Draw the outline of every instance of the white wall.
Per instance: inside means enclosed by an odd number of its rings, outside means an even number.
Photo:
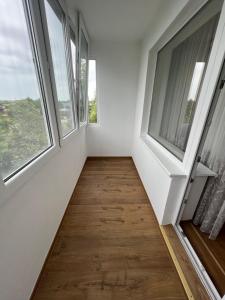
[[[131,156],[132,141],[134,126],[134,121],[136,101],[138,75],[139,69],[139,61],[140,49],[138,43],[116,43],[104,41],[106,42],[91,42],[91,57],[96,59],[97,67],[97,86],[98,84],[97,97],[98,113],[99,125],[89,125],[87,134],[88,138],[88,156]]]
[[[30,296],[56,232],[65,210],[86,158],[86,129],[82,128],[79,133],[66,143],[62,149],[49,160],[47,164],[40,169],[30,180],[11,197],[0,206],[0,300],[27,300]]]

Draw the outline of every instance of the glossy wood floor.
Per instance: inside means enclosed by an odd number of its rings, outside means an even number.
[[[50,254],[32,298],[34,300],[138,300],[187,299],[186,295],[161,234],[146,194],[133,163],[130,158],[113,158],[103,159],[89,158],[86,162],[69,205]]]
[[[208,235],[200,231],[199,227],[194,225],[191,221],[182,221],[181,226],[185,234],[188,238],[199,257],[205,268],[218,290],[222,297],[225,293],[225,225],[222,229],[219,235],[216,240],[209,240]]]

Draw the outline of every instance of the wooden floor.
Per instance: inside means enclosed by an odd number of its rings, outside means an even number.
[[[171,225],[167,225],[165,226],[161,226],[161,230],[166,238],[167,243],[175,264],[179,266],[177,266],[180,276],[183,281],[184,286],[186,289],[188,295],[190,296],[189,299],[198,300],[209,300],[211,299],[208,294],[198,275],[197,275],[196,271],[187,254],[178,236],[175,231],[174,227]]]
[[[187,298],[158,226],[144,189],[131,158],[113,158],[103,159],[89,158],[85,164],[51,251],[39,281],[33,294],[33,300],[139,300],[160,300],[164,299],[173,300],[182,300]]]
[[[215,240],[209,240],[208,235],[201,232],[198,226],[193,225],[192,221],[184,221],[180,223],[185,234],[191,243],[193,247],[198,255],[206,270],[209,275],[217,288],[221,296],[225,294],[225,226],[221,231],[217,239]]]

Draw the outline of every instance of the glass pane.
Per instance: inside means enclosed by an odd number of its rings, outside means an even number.
[[[96,61],[94,60],[89,60],[88,77],[88,90],[89,116],[89,123],[97,123],[97,112],[96,93]]]
[[[87,90],[87,74],[88,54],[88,44],[82,31],[81,32],[81,50],[80,57],[81,55],[80,62],[80,91],[79,108],[80,122],[82,123],[86,121],[86,110]]]
[[[72,63],[72,67],[73,73],[74,83],[76,79],[76,49],[75,38],[74,34],[72,30],[70,30],[70,45],[71,49]]]
[[[190,22],[185,25],[166,45],[158,54],[151,109],[149,127],[149,134],[180,159],[182,159],[185,151],[193,119],[200,89],[209,57],[218,22],[222,1],[217,0],[210,2],[201,9],[199,13],[192,18]]]
[[[0,171],[4,180],[50,146],[49,132],[46,124],[45,113],[37,79],[27,25],[22,1],[8,0],[0,0],[0,42],[1,46],[0,53]]]
[[[63,24],[63,15],[59,16],[56,13],[52,8],[48,1],[45,1],[46,14],[51,50],[54,72],[58,104],[59,115],[61,126],[62,135],[63,137],[69,133],[74,129],[74,124],[73,107],[71,98],[70,94],[68,77],[66,56],[65,51],[64,29]]]

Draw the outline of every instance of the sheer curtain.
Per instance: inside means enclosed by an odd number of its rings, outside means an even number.
[[[173,50],[172,55],[168,79],[166,94],[167,101],[165,103],[163,113],[163,117],[160,130],[160,136],[162,137],[172,144],[184,151],[186,147],[186,143],[191,125],[195,107],[198,89],[201,79],[200,77],[198,83],[194,82],[193,87],[191,83],[195,80],[194,76],[197,63],[206,63],[210,52],[211,43],[213,38],[218,20],[218,16],[216,15],[181,43]],[[194,95],[189,91],[194,87],[196,90],[195,99],[188,98]]]
[[[225,222],[225,88],[221,92],[213,117],[211,125],[203,148],[202,157],[202,163],[218,174],[216,178],[211,178],[208,180],[194,216],[193,223],[200,226],[201,231],[209,234],[209,239],[215,239],[218,235]]]

